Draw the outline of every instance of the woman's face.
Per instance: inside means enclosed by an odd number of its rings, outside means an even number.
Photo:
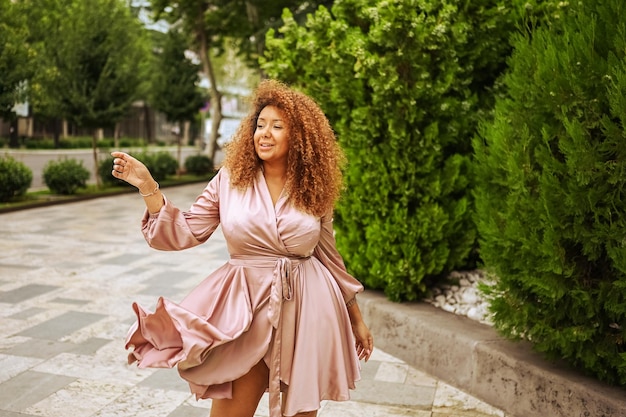
[[[262,109],[257,120],[256,129],[254,135],[254,142],[256,153],[262,161],[270,163],[287,163],[287,157],[289,148],[288,133],[288,127],[283,116],[283,112],[275,106],[268,105]]]

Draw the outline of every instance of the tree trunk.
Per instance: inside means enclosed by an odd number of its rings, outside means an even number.
[[[255,45],[257,54],[257,58],[263,56],[263,52],[265,47],[265,36],[261,32],[261,26],[259,20],[258,6],[249,1],[245,1],[247,17],[255,33]],[[262,79],[266,78],[266,74],[260,66],[258,70]]]
[[[187,145],[191,145],[190,130],[190,125],[191,125],[189,121],[184,121],[183,124],[183,130],[182,128],[183,136],[183,143]]]
[[[54,119],[53,117],[53,136],[54,148],[59,150],[60,146],[60,137],[61,131],[60,133],[61,127],[61,121],[59,118],[55,117]]]
[[[9,145],[10,148],[19,148],[18,124],[18,121],[17,117],[11,117],[10,121],[9,119],[10,124],[10,128]]]
[[[210,94],[211,98],[210,102],[211,134],[206,149],[206,154],[214,161],[217,146],[218,132],[222,117],[221,99],[222,95],[217,87],[215,75],[209,53],[209,46],[204,27],[204,23],[202,19],[198,23],[199,54],[202,62],[203,70],[210,83]]]
[[[176,122],[178,126],[177,135],[176,133],[177,147],[177,160],[178,162],[177,177],[180,178],[182,169],[182,137],[181,124],[180,122]]]
[[[152,126],[149,107],[145,101],[144,100],[143,107],[144,114],[145,128],[145,137],[146,143],[150,144],[153,143],[153,135]]]
[[[115,149],[119,149],[119,145],[120,129],[120,124],[118,123],[116,123],[114,127],[114,147]]]
[[[94,170],[94,175],[96,180],[96,184],[97,188],[100,188],[101,184],[101,182],[98,173],[98,155],[97,146],[98,138],[100,131],[100,129],[94,129],[92,137],[92,148],[93,152]]]

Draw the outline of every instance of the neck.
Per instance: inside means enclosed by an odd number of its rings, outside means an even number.
[[[262,168],[265,178],[282,179],[286,178],[287,168],[284,164],[274,164],[263,162],[262,164]]]

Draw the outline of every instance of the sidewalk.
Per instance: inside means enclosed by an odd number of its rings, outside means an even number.
[[[123,342],[133,318],[131,304],[134,300],[152,309],[159,294],[178,301],[210,271],[223,264],[228,256],[225,243],[219,231],[205,245],[182,252],[161,252],[149,249],[138,228],[144,204],[135,193],[0,215],[0,384],[0,417],[89,417],[143,416],[192,417],[209,416],[210,401],[197,402],[191,398],[187,385],[178,376],[175,370],[140,370],[135,366],[127,366]],[[363,364],[362,377],[349,402],[324,402],[318,416],[323,417],[382,417],[405,416],[428,417],[470,417],[505,416],[502,412],[412,367],[377,348],[369,362]],[[163,190],[180,207],[188,207],[203,186],[196,184]],[[267,398],[263,398],[256,416],[267,416]]]

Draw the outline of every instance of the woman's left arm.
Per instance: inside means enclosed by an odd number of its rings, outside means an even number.
[[[368,360],[373,350],[373,338],[367,326],[363,320],[361,312],[356,299],[357,293],[363,292],[363,286],[357,279],[347,272],[343,260],[336,247],[336,242],[334,236],[332,214],[321,219],[321,233],[320,240],[313,254],[316,257],[327,267],[331,274],[335,279],[341,291],[345,301],[356,343],[357,352],[360,359]]]
[[[347,307],[351,323],[353,333],[355,337],[357,353],[360,359],[365,359],[366,363],[368,361],[374,348],[373,337],[369,329],[362,318],[361,312],[355,297],[354,299],[348,302]]]

